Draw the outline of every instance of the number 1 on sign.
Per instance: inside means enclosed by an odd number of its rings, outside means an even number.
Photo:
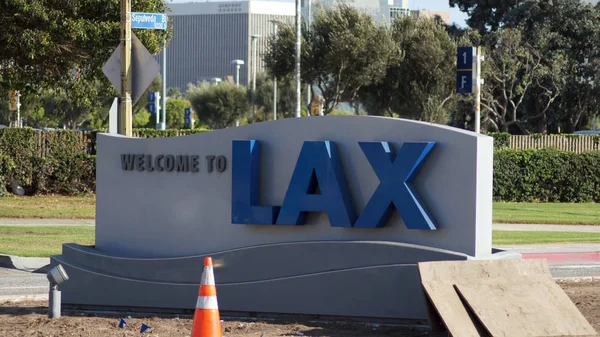
[[[467,64],[467,53],[465,52],[463,52],[464,64]]]

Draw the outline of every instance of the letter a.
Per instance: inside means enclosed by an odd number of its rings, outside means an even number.
[[[259,206],[259,197],[260,157],[260,145],[259,141],[253,140],[242,140],[240,141],[233,141],[232,146],[232,207],[231,220],[233,224],[255,224],[260,225],[267,224],[271,225],[274,224],[280,207],[263,206]]]
[[[353,227],[358,228],[377,228],[385,226],[390,216],[394,206],[401,216],[408,229],[435,230],[436,227],[417,193],[413,190],[412,183],[424,161],[434,146],[436,142],[410,143],[404,143],[397,156],[394,156],[393,150],[387,142],[360,142],[360,146],[381,182]]]
[[[351,227],[356,218],[350,193],[335,144],[328,141],[306,141],[303,145],[277,220],[277,225],[304,225],[307,212],[327,212],[329,219],[330,225],[334,227]],[[316,194],[318,186],[321,194]]]

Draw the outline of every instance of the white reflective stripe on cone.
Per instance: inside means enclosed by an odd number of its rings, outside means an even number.
[[[215,285],[215,283],[213,271],[213,267],[211,266],[205,266],[202,274],[201,285]]]
[[[217,298],[216,296],[199,296],[197,300],[196,310],[197,309],[218,309],[218,305]]]

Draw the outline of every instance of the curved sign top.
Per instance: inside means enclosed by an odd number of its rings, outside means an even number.
[[[181,137],[144,139],[102,134],[98,136],[97,181],[96,248],[106,253],[131,257],[182,257],[220,252],[271,244],[324,241],[379,241],[414,244],[479,257],[491,254],[493,138],[446,126],[408,120],[365,116],[326,116],[278,120]]]

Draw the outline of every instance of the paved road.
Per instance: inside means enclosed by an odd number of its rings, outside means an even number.
[[[3,268],[0,268],[0,300],[5,299],[23,298],[32,297],[38,299],[47,298],[49,288],[49,284],[45,274],[33,273]]]

